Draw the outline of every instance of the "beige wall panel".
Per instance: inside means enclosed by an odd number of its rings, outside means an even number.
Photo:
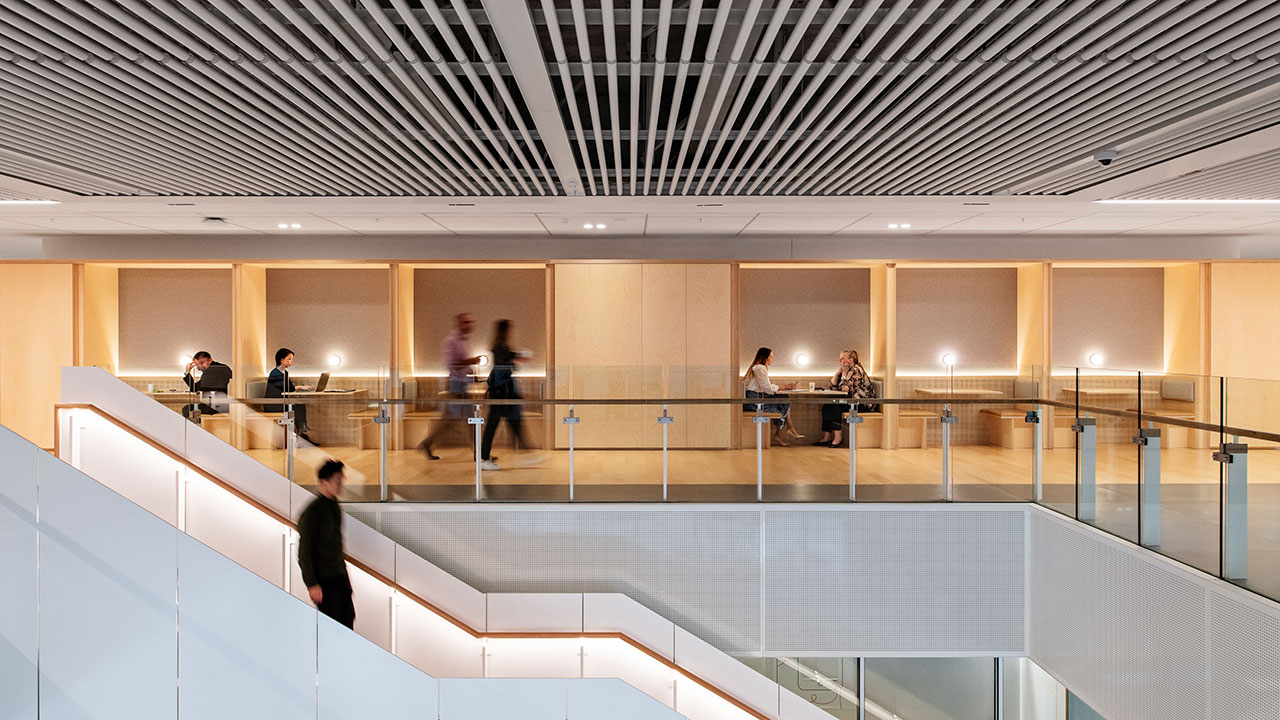
[[[689,397],[729,397],[738,395],[742,389],[732,360],[733,350],[732,268],[726,264],[693,264],[687,266],[687,363],[689,367],[688,390]],[[690,406],[688,411],[686,446],[691,447],[728,447],[737,411],[730,407]]]
[[[939,358],[944,351],[954,352],[958,359],[956,374],[977,370],[996,370],[1011,371],[1017,363],[1017,274],[1015,268],[904,268],[897,271],[897,368],[900,376],[905,372],[939,374],[945,373]]]
[[[81,326],[80,365],[100,367],[113,374],[118,374],[120,366],[119,289],[119,269],[110,266],[88,264],[81,266],[81,284],[79,300],[81,304],[80,322]]]
[[[1161,371],[1164,365],[1164,271],[1160,268],[1054,268],[1052,277],[1053,335],[1053,365],[1060,367],[1088,366],[1088,354],[1097,350],[1104,356],[1103,366],[1111,369]]]
[[[835,372],[840,350],[854,348],[864,355],[871,344],[870,270],[865,268],[757,268],[745,267],[740,269],[739,307],[739,360],[742,365],[749,364],[759,346],[766,346],[774,349],[775,357],[772,373],[780,375]],[[794,359],[799,352],[810,356],[810,367],[798,367]]]
[[[1275,317],[1280,310],[1280,263],[1213,263],[1211,267],[1211,297],[1210,306],[1211,350],[1210,375],[1227,376],[1227,423],[1234,426],[1275,432],[1280,425],[1280,333],[1276,329]],[[1244,440],[1252,445],[1258,441]]]
[[[296,375],[313,376],[327,370],[326,360],[332,353],[342,357],[342,364],[334,374],[350,376],[374,376],[388,373],[389,363],[391,313],[389,305],[389,275],[387,269],[356,269],[270,268],[266,271],[267,291],[267,313],[266,318],[267,364],[271,364],[276,348],[287,347],[295,352]]]
[[[476,353],[489,352],[495,321],[506,317],[514,322],[517,346],[533,351],[530,362],[521,366],[521,373],[545,373],[547,357],[546,338],[546,270],[539,268],[511,268],[495,269],[417,268],[414,272],[413,290],[414,372],[420,375],[442,375],[446,373],[443,360],[443,340],[453,329],[453,318],[460,312],[471,312],[477,324],[470,339]]]
[[[189,357],[202,349],[210,352],[216,360],[231,364],[233,340],[233,281],[231,269],[175,269],[121,268],[119,272],[119,319],[120,373],[124,375],[172,375],[181,377],[185,362],[179,362],[179,356]]]
[[[555,271],[555,296],[556,396],[564,398],[639,398],[644,382],[639,370],[642,358],[642,314],[643,272],[640,264],[558,264]],[[651,447],[661,440],[656,421],[648,434],[642,431],[643,409],[615,406],[579,407],[577,414],[583,419],[575,431],[575,443],[582,447]],[[567,428],[557,422],[556,438],[558,446],[567,447]],[[567,409],[559,407],[557,415]]]
[[[0,422],[42,448],[53,448],[54,422],[53,406],[60,400],[60,368],[73,364],[75,348],[75,300],[73,265],[0,264]]]

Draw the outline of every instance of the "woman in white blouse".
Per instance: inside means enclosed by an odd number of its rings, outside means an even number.
[[[772,350],[767,347],[760,347],[757,352],[749,368],[744,375],[747,398],[776,397],[779,390],[792,390],[796,388],[796,382],[779,386],[771,382],[768,375],[768,366],[772,364],[773,358]],[[774,432],[773,443],[786,446],[788,441],[804,437],[795,430],[790,415],[790,405],[785,403],[766,403],[761,406],[762,411],[782,414],[781,422]],[[754,405],[748,405],[746,409],[755,410]]]

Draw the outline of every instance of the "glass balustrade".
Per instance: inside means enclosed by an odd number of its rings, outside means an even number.
[[[1280,473],[1271,456],[1280,441],[1280,382],[1072,367],[1029,368],[1017,376],[900,377],[875,399],[853,399],[824,391],[825,378],[790,378],[775,398],[745,398],[738,375],[719,367],[559,366],[513,379],[520,398],[494,398],[480,375],[451,392],[446,378],[348,378],[338,393],[301,392],[285,398],[239,397],[211,399],[184,391],[177,380],[162,387],[132,379],[134,387],[193,420],[192,432],[208,433],[309,488],[321,463],[333,457],[347,464],[349,500],[449,502],[1034,502],[1271,597],[1279,596],[1280,523],[1271,494]],[[489,463],[480,456],[489,433]]]

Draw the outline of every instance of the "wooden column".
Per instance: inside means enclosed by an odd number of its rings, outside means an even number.
[[[54,444],[54,404],[59,401],[61,368],[75,364],[77,328],[77,289],[74,266],[69,263],[57,264],[0,263],[0,423],[41,447],[51,449]]]
[[[230,389],[233,397],[244,397],[247,383],[250,379],[264,377],[268,371],[267,367],[269,350],[266,345],[266,267],[261,265],[233,264],[232,323],[232,350],[233,380]],[[235,446],[242,449],[247,447],[247,437],[245,431],[245,408],[237,403],[232,405],[232,441]]]
[[[404,397],[403,382],[414,378],[414,269],[411,265],[391,264],[389,268],[389,305],[391,312],[391,323],[389,356],[390,360],[388,379],[387,397],[398,399]],[[390,448],[403,450],[403,425],[401,420],[404,407],[398,405],[393,407],[390,429]]]
[[[1218,394],[1218,385],[1207,380],[1210,358],[1209,333],[1210,267],[1209,263],[1190,263],[1167,266],[1164,270],[1164,369],[1166,373],[1191,376],[1195,383],[1195,419],[1201,422],[1216,422],[1220,420],[1214,402]],[[1189,435],[1190,447],[1203,448],[1209,443],[1209,436],[1203,431],[1191,431]]]
[[[882,378],[885,398],[897,398],[896,363],[896,264],[889,264],[871,267],[871,289],[870,294],[871,316],[871,346],[870,369],[871,375]],[[881,405],[884,414],[881,447],[887,449],[896,449],[898,433],[898,405]]]
[[[97,264],[76,264],[75,269],[77,291],[76,334],[76,366],[96,366],[116,375],[119,371],[119,270],[115,267]]]

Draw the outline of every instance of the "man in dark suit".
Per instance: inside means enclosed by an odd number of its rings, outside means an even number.
[[[208,400],[199,404],[200,414],[213,414],[229,412],[228,393],[229,383],[232,377],[232,371],[229,366],[213,360],[210,353],[206,351],[200,351],[194,355],[192,361],[186,365],[183,381],[190,390],[201,394],[201,400]],[[183,410],[183,416],[189,418],[195,409],[195,405],[187,405]],[[202,374],[199,380],[194,379],[191,372],[197,368]]]

